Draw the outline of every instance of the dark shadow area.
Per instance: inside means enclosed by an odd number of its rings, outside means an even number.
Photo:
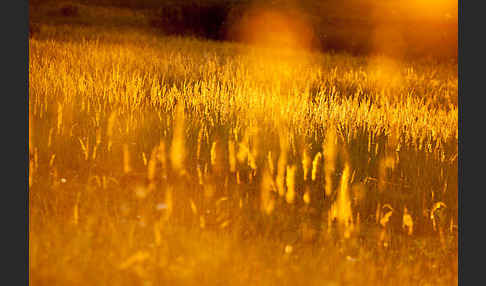
[[[404,58],[415,58],[419,57],[453,59],[457,60],[458,32],[457,7],[449,5],[448,9],[426,11],[422,8],[415,8],[403,0],[383,1],[356,0],[336,1],[331,0],[319,1],[263,0],[259,1],[219,0],[170,0],[166,1],[148,0],[83,0],[64,2],[54,2],[50,0],[35,0],[30,2],[31,10],[30,14],[35,16],[37,6],[49,7],[50,11],[47,16],[58,21],[68,21],[88,25],[100,21],[95,18],[82,21],[78,5],[126,8],[145,14],[147,19],[143,24],[165,35],[189,36],[218,41],[228,41],[249,42],[238,33],[248,16],[248,12],[256,8],[261,10],[274,11],[288,15],[297,14],[305,18],[312,31],[311,50],[327,52],[344,52],[356,55],[381,54]],[[255,30],[273,31],[271,37],[278,39],[282,29],[277,29],[273,21],[267,21],[251,27]],[[35,25],[31,25],[31,34],[36,33]]]

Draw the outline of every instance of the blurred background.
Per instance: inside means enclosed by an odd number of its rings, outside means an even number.
[[[30,4],[30,18],[31,26],[42,20],[60,24],[65,20],[78,17],[80,21],[87,25],[102,20],[96,17],[89,18],[81,17],[86,7],[90,5],[130,8],[143,15],[147,25],[167,35],[177,35],[192,36],[221,41],[237,41],[261,43],[264,37],[266,42],[272,42],[278,47],[288,44],[288,37],[293,38],[291,45],[314,50],[330,52],[347,52],[358,55],[381,54],[410,58],[424,57],[457,58],[458,32],[458,0],[339,0],[158,0],[74,0],[70,1],[32,0]]]

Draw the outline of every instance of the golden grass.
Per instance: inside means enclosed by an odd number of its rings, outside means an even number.
[[[90,27],[44,26],[42,37],[29,39],[29,212],[29,263],[31,284],[112,284],[116,285],[215,284],[230,285],[317,284],[404,285],[457,284],[457,76],[454,64],[433,62],[397,62],[383,58],[359,58],[346,55],[315,54],[234,44],[209,42],[186,38],[160,38],[147,32],[128,29],[120,35]]]

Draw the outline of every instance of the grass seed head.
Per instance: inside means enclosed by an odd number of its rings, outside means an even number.
[[[286,183],[287,187],[286,198],[286,202],[290,204],[294,203],[295,197],[296,197],[295,188],[296,184],[295,183],[296,169],[297,169],[295,165],[290,165],[292,166],[287,166],[286,175]]]
[[[178,103],[176,107],[174,121],[174,132],[172,140],[171,148],[170,153],[170,158],[172,167],[176,172],[183,173],[185,169],[186,152],[185,145],[185,137],[184,130],[185,126],[185,122],[184,103]]]

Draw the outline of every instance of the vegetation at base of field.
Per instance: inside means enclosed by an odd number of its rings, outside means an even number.
[[[215,285],[270,284],[451,285],[457,284],[457,123],[457,62],[430,60],[404,61],[385,57],[357,57],[347,54],[325,54],[232,43],[221,43],[192,38],[164,37],[143,29],[126,27],[117,34],[107,27],[43,24],[40,33],[29,40],[29,276],[32,284],[102,284],[129,285],[200,284]]]

